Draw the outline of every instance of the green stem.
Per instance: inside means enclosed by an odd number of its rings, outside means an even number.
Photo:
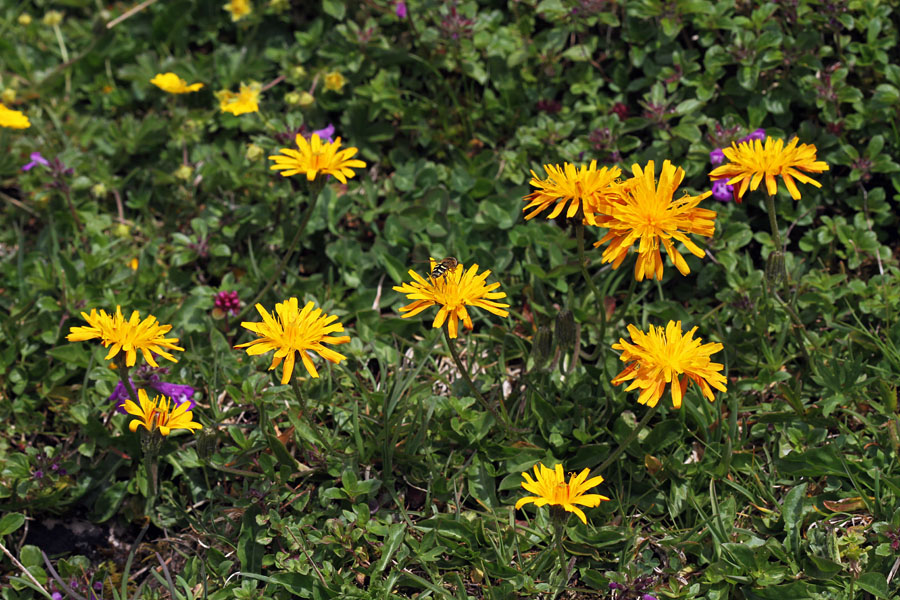
[[[783,251],[783,245],[779,229],[777,224],[776,211],[774,199],[774,196],[766,195],[766,206],[771,230],[776,250]]]
[[[300,415],[304,416],[306,408],[306,404],[301,392],[299,385],[294,377],[292,375],[291,380],[291,386],[296,399],[299,405],[300,411]]]
[[[493,415],[496,421],[509,428],[508,415],[501,399],[500,405],[505,418],[502,418],[484,397],[474,384],[466,368],[463,364],[459,356],[454,343],[450,337],[448,328],[442,328],[445,336],[445,340],[457,368],[462,375],[478,401]]]
[[[117,370],[120,380],[128,393],[132,402],[139,406],[140,405],[137,394],[136,394],[129,377],[129,367],[126,366],[126,360],[124,351],[121,351],[114,359],[117,366]]]
[[[163,441],[163,437],[157,430],[151,431],[142,431],[142,446],[145,471],[147,475],[148,485],[145,513],[152,518],[152,513],[156,498],[158,486],[158,461],[159,451]]]
[[[255,306],[260,299],[265,295],[274,283],[276,279],[282,275],[285,266],[291,257],[316,207],[319,197],[324,186],[324,176],[320,176],[311,184],[311,201],[292,240],[290,242],[287,250],[265,285],[262,289],[251,302],[247,303],[235,319],[238,323],[242,319],[250,308]]]
[[[609,455],[605,461],[592,471],[589,477],[595,476],[601,473],[619,457],[637,437],[647,424],[657,410],[658,404],[649,408],[641,420],[616,449],[613,453]]]

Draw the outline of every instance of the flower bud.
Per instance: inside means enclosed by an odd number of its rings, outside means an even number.
[[[285,103],[289,105],[300,105],[301,103],[302,96],[300,92],[293,91],[285,94],[284,99]]]
[[[775,250],[770,253],[767,259],[765,270],[765,277],[770,286],[774,288],[779,287],[786,278],[784,254],[781,250]]]
[[[295,79],[299,79],[305,76],[307,72],[305,68],[301,65],[294,65],[290,70],[290,76]]]
[[[51,27],[57,26],[62,23],[63,18],[63,14],[58,11],[52,10],[45,13],[42,20],[43,24]]]
[[[130,227],[123,223],[118,223],[113,229],[113,234],[117,237],[122,238],[126,238],[130,237]]]
[[[189,181],[193,174],[194,170],[191,166],[186,164],[182,164],[174,173],[175,177],[184,181]]]
[[[310,93],[306,91],[300,92],[300,99],[298,103],[300,107],[306,107],[312,105],[315,101],[314,96]]]
[[[4,104],[8,105],[12,104],[15,100],[16,96],[16,90],[11,88],[5,88],[0,94],[0,100]]]
[[[107,194],[107,189],[104,183],[101,182],[94,185],[90,188],[90,193],[94,198],[99,199],[104,198]]]
[[[264,150],[259,146],[252,143],[247,146],[245,153],[245,157],[249,160],[254,161],[258,159],[263,156]]]
[[[17,21],[20,26],[26,27],[32,23],[32,17],[26,13],[21,13],[18,18]]]
[[[573,313],[567,309],[563,309],[557,315],[555,325],[555,331],[557,342],[561,350],[566,351],[572,348],[575,341],[576,333],[576,328]]]
[[[535,333],[533,340],[532,352],[531,352],[535,368],[541,368],[552,355],[553,349],[553,337],[550,328],[546,326],[540,326]]]

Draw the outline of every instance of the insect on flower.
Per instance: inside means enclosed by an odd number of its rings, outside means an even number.
[[[436,280],[444,276],[448,273],[454,272],[459,263],[455,257],[446,257],[436,264],[430,274],[431,280]]]

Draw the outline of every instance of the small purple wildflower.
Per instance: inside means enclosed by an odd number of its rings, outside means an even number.
[[[50,166],[50,162],[42,156],[40,152],[34,152],[30,154],[31,163],[30,162],[20,168],[23,171],[28,171],[40,164],[44,166]]]
[[[713,182],[712,187],[712,193],[713,197],[720,201],[726,202],[733,199],[733,185],[728,185],[725,179],[721,179]]]
[[[616,582],[610,582],[609,585],[609,589],[614,590],[620,590],[625,589],[627,588],[623,585]]]
[[[233,316],[239,314],[240,300],[237,291],[224,291],[224,290],[217,293],[214,303],[216,308]],[[334,130],[333,126],[331,126],[331,134],[333,134]],[[330,136],[327,141],[331,141]],[[312,132],[316,134],[320,132]],[[327,130],[320,130],[324,132]],[[322,136],[320,133],[320,139]]]
[[[764,140],[766,138],[766,134],[765,129],[759,128],[747,135],[742,141]]]
[[[33,475],[32,475],[34,479],[39,480],[43,478],[44,474],[43,470],[39,469],[38,469],[33,472]]]
[[[406,3],[402,0],[400,0],[395,3],[395,13],[398,18],[406,18],[408,14]]]
[[[641,596],[641,600],[656,600],[658,599],[654,596],[649,594],[645,594]]]
[[[142,364],[135,372],[134,377],[129,379],[135,391],[140,388],[150,388],[161,394],[170,398],[177,404],[185,402],[190,402],[188,410],[192,410],[196,403],[192,398],[195,390],[192,386],[161,381],[158,373],[167,374],[169,370],[164,367],[157,369]],[[120,380],[107,401],[115,403],[115,411],[125,415],[124,404],[128,397],[128,392]]]
[[[100,581],[96,581],[98,582],[94,582],[93,586],[94,590],[99,592],[102,591],[103,587],[103,583]]]
[[[335,132],[335,128],[333,124],[329,124],[328,126],[322,129],[313,131],[310,136],[313,135],[318,135],[320,139],[329,143],[333,143],[333,136]]]
[[[711,164],[716,165],[720,164],[720,163],[724,162],[725,158],[724,152],[721,148],[717,148],[709,153],[710,159]]]
[[[63,596],[61,592],[56,591],[51,594],[51,596],[52,600],[63,600]]]

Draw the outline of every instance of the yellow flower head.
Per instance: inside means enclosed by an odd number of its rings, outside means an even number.
[[[90,315],[82,312],[81,316],[90,325],[72,327],[66,339],[71,342],[82,341],[99,338],[104,347],[111,347],[105,361],[113,358],[121,351],[125,351],[127,367],[135,365],[137,349],[141,351],[147,363],[154,367],[159,367],[152,354],[157,354],[173,362],[177,362],[176,358],[166,350],[185,350],[175,345],[179,338],[167,338],[163,336],[172,329],[172,325],[160,325],[152,314],[141,322],[138,311],[133,311],[129,320],[124,319],[120,306],[117,306],[116,315],[109,315],[103,310],[92,309]]]
[[[45,13],[42,20],[43,24],[48,26],[53,27],[57,26],[62,23],[64,17],[63,13],[55,10],[52,10]]]
[[[575,513],[583,523],[587,523],[585,514],[576,504],[588,507],[597,507],[601,501],[609,501],[608,497],[597,494],[586,494],[585,492],[598,485],[604,480],[602,475],[587,479],[590,470],[586,468],[577,475],[572,474],[568,483],[561,464],[556,464],[554,469],[547,468],[540,462],[534,467],[535,480],[526,471],[522,474],[525,481],[521,484],[523,488],[536,495],[523,497],[516,502],[515,508],[518,509],[528,503],[533,503],[538,507],[546,505],[560,506],[566,511]]]
[[[324,81],[326,89],[339,92],[346,83],[346,80],[340,72],[336,71],[328,72],[324,77]]]
[[[224,5],[223,6],[224,10],[230,13],[232,22],[236,22],[242,19],[252,13],[252,5],[249,0],[231,0]]]
[[[267,157],[275,162],[269,169],[282,171],[281,175],[286,177],[304,172],[308,181],[313,181],[320,172],[328,175],[332,175],[342,183],[346,183],[347,178],[352,178],[355,174],[352,168],[366,168],[366,163],[360,160],[351,158],[359,151],[356,147],[350,147],[340,150],[341,138],[337,137],[334,142],[327,142],[323,143],[318,134],[313,134],[308,141],[303,135],[297,134],[295,140],[299,150],[284,148],[279,149],[280,154]]]
[[[830,169],[825,162],[816,160],[816,146],[811,144],[802,144],[798,146],[799,138],[794,138],[785,148],[784,140],[767,137],[764,144],[758,139],[738,144],[732,143],[731,147],[723,149],[723,153],[729,162],[714,169],[710,174],[712,181],[725,179],[728,185],[741,185],[736,190],[736,197],[739,203],[748,188],[754,192],[764,177],[768,194],[773,197],[777,192],[776,176],[781,176],[793,199],[798,200],[801,196],[794,179],[821,188],[821,184],[808,176],[803,172],[820,173]]]
[[[594,225],[594,212],[601,212],[610,199],[619,194],[617,180],[621,174],[621,169],[616,167],[596,169],[596,159],[589,166],[583,165],[576,171],[576,166],[565,162],[562,168],[558,165],[543,165],[548,177],[542,180],[532,171],[531,185],[538,189],[523,199],[528,203],[523,209],[523,213],[533,208],[532,212],[525,215],[525,220],[529,220],[554,204],[554,208],[547,218],[552,219],[560,215],[568,203],[566,217],[571,218],[577,216],[580,207],[587,222]]]
[[[188,85],[187,82],[176,74],[171,72],[160,73],[150,80],[150,83],[156,86],[166,92],[173,94],[181,94],[194,92],[199,90],[205,85],[202,83],[195,83]]]
[[[30,122],[27,116],[22,112],[10,109],[1,103],[0,104],[0,127],[12,128],[17,129],[22,129],[30,127]]]
[[[307,351],[314,351],[326,360],[335,363],[345,360],[345,356],[326,347],[322,344],[342,344],[351,341],[349,336],[332,337],[328,334],[343,332],[345,327],[340,323],[335,323],[337,316],[324,314],[320,308],[313,310],[314,302],[309,302],[300,311],[297,298],[293,297],[275,305],[275,316],[266,311],[259,303],[256,307],[264,322],[242,322],[243,327],[257,334],[259,338],[247,343],[235,346],[235,348],[245,348],[248,355],[260,355],[274,350],[275,354],[269,370],[274,370],[284,358],[284,365],[281,383],[286,384],[290,382],[295,362],[295,352],[298,352],[303,363],[311,377],[317,378],[318,374]]]
[[[26,13],[21,13],[17,19],[18,24],[24,27],[26,27],[32,23],[32,17]]]
[[[612,262],[612,269],[618,269],[633,244],[639,242],[634,274],[637,281],[644,279],[662,279],[663,264],[660,252],[660,242],[677,269],[685,276],[690,272],[688,265],[675,246],[674,241],[680,241],[693,254],[701,258],[706,254],[685,235],[689,233],[710,237],[714,234],[716,211],[696,207],[700,201],[710,196],[710,190],[698,196],[686,195],[676,201],[673,196],[684,177],[683,169],[677,168],[667,160],[663,163],[658,186],[655,180],[655,164],[651,159],[643,170],[637,163],[632,166],[634,177],[623,184],[621,198],[606,205],[602,214],[596,215],[596,225],[610,230],[601,240],[595,243],[595,247],[611,242],[602,255],[602,263]]]
[[[129,422],[129,430],[135,432],[141,425],[150,432],[159,431],[161,435],[168,436],[171,431],[178,429],[187,429],[191,431],[202,428],[201,424],[193,421],[190,401],[184,401],[176,407],[172,401],[164,396],[156,396],[151,402],[145,389],[139,389],[137,393],[140,406],[130,399],[126,399],[123,406],[126,413],[139,417]]]
[[[135,271],[137,271],[139,267],[139,260],[137,257],[133,257],[128,263],[128,267]]]
[[[239,93],[235,93],[228,90],[221,90],[214,93],[215,97],[220,101],[220,111],[231,113],[237,116],[242,114],[249,113],[258,112],[259,108],[258,104],[261,88],[260,84],[256,83],[252,83],[249,85],[241,84]]]
[[[630,364],[612,380],[613,385],[619,385],[627,381],[633,381],[625,391],[640,389],[639,403],[655,407],[664,392],[667,384],[671,384],[671,394],[674,408],[680,408],[688,383],[692,381],[699,386],[703,395],[712,403],[714,396],[710,386],[722,392],[726,391],[726,378],[720,373],[724,365],[710,361],[710,355],[721,350],[723,346],[719,343],[701,344],[701,339],[694,339],[695,327],[685,334],[682,333],[681,321],[670,321],[665,328],[651,325],[649,333],[643,333],[633,325],[627,326],[633,343],[626,342],[622,337],[612,348],[623,351],[620,360]]]
[[[509,304],[495,302],[495,300],[506,297],[505,292],[492,292],[501,285],[498,281],[485,286],[485,281],[492,271],[488,270],[478,275],[478,264],[473,264],[467,271],[461,262],[457,267],[436,278],[425,279],[413,270],[407,271],[414,281],[393,287],[395,291],[405,294],[413,302],[401,308],[402,318],[411,317],[436,304],[441,306],[431,326],[438,330],[446,320],[450,338],[457,338],[458,321],[462,320],[466,329],[473,330],[473,323],[466,307],[475,306],[502,317],[507,317]],[[432,271],[437,263],[431,259]]]

